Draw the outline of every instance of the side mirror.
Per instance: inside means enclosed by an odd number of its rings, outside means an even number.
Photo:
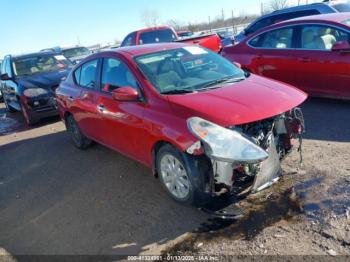
[[[118,101],[124,101],[126,102],[131,101],[135,101],[139,100],[139,95],[138,91],[131,87],[121,87],[112,91],[112,98]]]
[[[350,52],[350,43],[347,41],[339,41],[335,43],[332,47],[332,51],[345,51]]]
[[[5,74],[1,74],[0,79],[3,81],[14,80],[12,79],[14,78],[10,77],[9,76],[6,72]]]

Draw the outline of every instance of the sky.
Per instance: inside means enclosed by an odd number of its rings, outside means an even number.
[[[130,32],[145,27],[141,17],[145,10],[155,10],[159,15],[159,19],[163,25],[172,18],[186,24],[207,21],[209,16],[213,19],[221,14],[223,8],[226,17],[230,17],[233,11],[236,16],[241,13],[250,14],[259,14],[261,3],[269,0],[152,0],[147,1],[137,0],[0,0],[0,18],[2,26],[0,36],[0,59],[7,54],[16,54],[37,51],[48,47],[74,45],[79,44],[87,46],[100,43],[105,43],[123,39]],[[298,0],[289,0],[293,2]]]

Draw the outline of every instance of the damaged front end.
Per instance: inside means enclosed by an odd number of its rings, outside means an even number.
[[[204,150],[205,153],[212,162],[211,193],[216,196],[228,193],[242,194],[247,192],[252,193],[258,192],[270,186],[277,181],[281,175],[281,166],[280,162],[292,149],[292,139],[298,139],[299,143],[299,150],[301,155],[302,135],[305,129],[303,114],[300,108],[294,108],[288,112],[266,119],[252,123],[224,128],[215,124],[200,118],[195,117],[188,120],[188,124],[189,130],[201,140],[186,151],[192,155],[196,151]],[[246,186],[241,187],[242,183]]]

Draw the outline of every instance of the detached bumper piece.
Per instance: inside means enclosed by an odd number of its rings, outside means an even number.
[[[269,187],[273,184],[278,181],[282,173],[281,171],[280,158],[278,154],[276,149],[276,145],[272,136],[272,140],[269,149],[267,150],[269,154],[269,158],[263,162],[261,164],[259,173],[255,176],[255,179],[252,188],[251,192],[256,193],[265,189]]]

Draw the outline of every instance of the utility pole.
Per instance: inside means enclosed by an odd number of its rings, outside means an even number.
[[[208,19],[209,23],[210,34],[212,32],[211,23],[211,19],[209,15]]]
[[[233,31],[235,34],[235,30],[234,17],[234,12],[232,9],[231,13],[232,17],[232,23]]]

